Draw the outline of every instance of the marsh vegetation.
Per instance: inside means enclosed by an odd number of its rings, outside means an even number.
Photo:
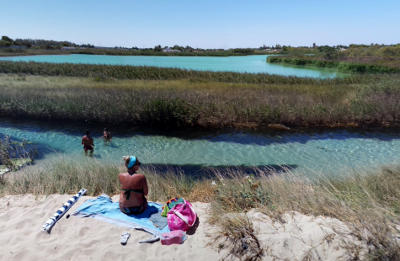
[[[211,76],[201,80],[195,72],[193,77],[176,77],[169,80],[160,80],[152,79],[155,73],[147,79],[129,80],[121,80],[113,78],[46,76],[37,76],[10,74],[0,74],[0,115],[15,118],[28,118],[49,120],[86,121],[97,123],[105,123],[117,125],[142,126],[157,126],[167,128],[227,128],[231,127],[252,128],[264,128],[277,123],[296,128],[317,127],[398,127],[400,123],[400,76],[397,74],[333,80],[318,80],[259,75],[244,75],[241,80],[232,80],[242,75],[231,73],[203,73]],[[183,75],[191,72],[183,71]]]
[[[283,56],[272,56],[268,57],[267,62],[274,63],[301,66],[308,66],[330,68],[334,68],[342,72],[351,73],[393,73],[400,72],[400,44],[396,45],[351,45],[348,47],[337,46],[339,47],[322,46],[313,48],[302,49],[298,48],[287,48]]]

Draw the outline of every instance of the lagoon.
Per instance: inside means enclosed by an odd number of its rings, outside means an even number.
[[[328,131],[309,133],[253,133],[239,132],[197,133],[190,136],[179,134],[158,134],[135,130],[113,131],[113,138],[111,144],[105,144],[101,136],[102,130],[92,128],[95,146],[93,160],[97,160],[122,164],[122,155],[134,154],[146,165],[152,165],[165,169],[169,168],[180,169],[190,172],[200,172],[201,167],[240,168],[248,170],[255,167],[280,169],[280,165],[294,172],[313,174],[322,173],[332,175],[340,175],[350,173],[354,170],[371,170],[385,165],[400,164],[400,134],[396,132],[351,132],[343,130]],[[9,136],[14,140],[32,142],[29,146],[38,152],[36,162],[44,162],[56,157],[71,157],[77,160],[85,158],[81,144],[81,139],[84,128],[69,126],[59,126],[33,122],[20,122],[0,120],[0,136]]]
[[[90,64],[119,65],[140,66],[150,66],[191,70],[205,71],[224,72],[255,73],[262,73],[286,76],[306,77],[323,79],[328,78],[342,77],[342,74],[330,69],[317,68],[313,69],[289,66],[285,66],[277,64],[270,64],[266,62],[268,55],[231,56],[227,57],[181,56],[121,56],[73,54],[71,55],[44,55],[26,56],[0,57],[0,60],[32,62],[61,63]]]

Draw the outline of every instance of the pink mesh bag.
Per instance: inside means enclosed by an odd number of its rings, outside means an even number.
[[[167,216],[168,226],[171,231],[178,230],[186,231],[190,229],[195,224],[197,216],[190,202],[184,200],[184,203],[178,204],[171,209],[167,214]]]
[[[161,243],[162,245],[181,244],[186,240],[186,234],[184,231],[180,230],[175,230],[170,232],[162,234],[161,239]]]

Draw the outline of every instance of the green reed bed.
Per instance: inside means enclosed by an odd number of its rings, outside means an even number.
[[[301,66],[310,66],[326,68],[336,68],[339,72],[350,73],[393,73],[400,72],[399,68],[390,67],[382,65],[374,64],[368,64],[357,62],[359,63],[349,61],[329,60],[323,59],[318,57],[298,56],[300,57],[292,56],[271,56],[267,58],[267,62],[272,63]]]
[[[340,80],[319,81],[315,80],[300,80],[299,84],[285,83],[239,83],[212,81],[197,81],[190,79],[168,80],[119,80],[113,79],[99,80],[98,78],[33,76],[28,75],[0,74],[0,116],[29,118],[51,120],[87,121],[104,124],[154,126],[161,128],[223,128],[230,127],[263,128],[273,123],[279,123],[292,127],[399,126],[400,112],[400,75],[369,76],[353,83],[347,83]]]

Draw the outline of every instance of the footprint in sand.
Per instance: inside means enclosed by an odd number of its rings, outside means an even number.
[[[83,237],[88,233],[89,229],[88,227],[84,227],[80,229],[79,232],[79,236],[82,236]]]

